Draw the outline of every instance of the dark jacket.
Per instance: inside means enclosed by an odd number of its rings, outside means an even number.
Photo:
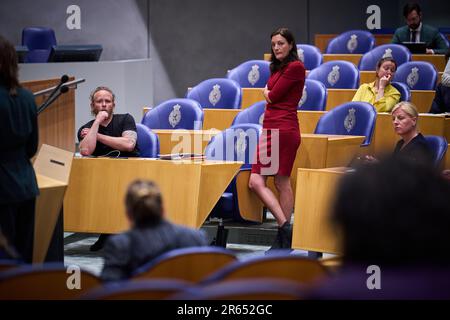
[[[35,155],[38,145],[37,108],[32,93],[19,87],[17,96],[11,96],[6,88],[0,85],[0,154],[0,204],[8,204],[15,203],[34,198],[39,193],[35,174],[30,159]]]
[[[420,36],[420,41],[426,43],[426,47],[433,50],[435,54],[445,54],[448,49],[447,45],[445,41],[439,33],[437,29],[431,26],[422,23],[422,26]],[[391,42],[396,44],[400,44],[403,42],[410,42],[410,31],[408,26],[403,26],[396,30]]]
[[[163,221],[156,226],[143,228],[134,228],[124,233],[108,238],[104,250],[104,254],[105,262],[101,277],[103,281],[114,281],[129,278],[136,269],[162,254],[171,250],[179,248],[195,246],[203,246],[207,245],[206,237],[202,231],[196,230],[171,223],[167,221]]]

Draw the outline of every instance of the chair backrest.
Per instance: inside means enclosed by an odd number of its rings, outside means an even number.
[[[104,284],[102,287],[95,288],[87,292],[84,295],[80,296],[80,300],[158,300],[165,299],[187,288],[192,284],[188,282],[176,279],[150,279],[152,280],[129,281],[123,281]]]
[[[434,164],[438,167],[443,159],[448,147],[448,143],[444,137],[440,136],[431,135],[427,135],[423,137],[427,140],[428,145],[432,151]]]
[[[234,80],[243,88],[253,87],[256,88],[263,88],[265,87],[270,76],[270,62],[263,60],[249,60],[228,71],[226,78]]]
[[[435,68],[433,64],[423,61],[412,61],[403,64],[399,66],[392,81],[402,82],[408,85],[411,90],[435,90],[438,78],[438,73]]]
[[[205,149],[205,155],[206,159],[211,160],[244,161],[242,168],[249,168],[255,159],[256,149],[262,130],[262,125],[247,123],[245,124],[241,124],[235,125],[214,136]]]
[[[248,107],[249,108],[244,109],[237,114],[233,120],[232,125],[232,126],[240,124],[252,123],[255,124],[263,125],[264,114],[266,103],[266,101],[260,101],[255,103]]]
[[[300,299],[305,296],[305,290],[303,285],[291,281],[265,278],[266,279],[241,279],[224,282],[215,283],[208,285],[190,287],[183,291],[169,298],[175,300],[295,300]]]
[[[22,30],[22,45],[27,46],[29,51],[26,57],[25,62],[47,62],[51,51],[52,46],[57,44],[55,34],[53,29],[44,27],[27,27]]]
[[[408,48],[402,45],[396,44],[385,44],[376,47],[371,50],[363,55],[360,61],[359,66],[359,70],[364,71],[369,71],[376,70],[376,65],[378,61],[382,58],[388,57],[392,57],[396,61],[397,67],[403,64],[403,63],[411,61],[411,54]]]
[[[234,80],[225,78],[212,78],[204,81],[198,84],[187,92],[186,98],[192,99],[198,101],[203,108],[232,109],[240,109],[241,107],[242,93],[240,85]]]
[[[164,102],[155,107],[146,113],[143,118],[141,123],[152,129],[178,129],[199,130],[202,128],[203,118],[203,111],[198,101],[190,99],[180,98],[178,99],[171,99]]]
[[[323,83],[326,88],[354,89],[359,87],[359,71],[353,63],[346,61],[337,60],[335,61],[331,61],[324,63],[318,67],[310,71],[307,77],[307,79],[317,80]]]
[[[327,54],[363,54],[369,51],[374,47],[375,39],[373,35],[370,32],[362,30],[351,30],[346,32],[342,33],[331,40],[328,44],[326,51]]]
[[[89,272],[77,269],[72,271],[73,279],[70,279],[71,273],[68,273],[68,269],[59,263],[50,263],[39,266],[32,266],[28,265],[5,271],[0,274],[0,300],[29,300],[46,299],[55,300],[76,298],[88,290],[101,285],[100,279]],[[75,273],[79,272],[80,277],[78,281]],[[71,290],[69,286],[75,286]]]
[[[365,146],[370,144],[374,130],[377,115],[376,110],[371,104],[364,102],[348,102],[334,108],[323,115],[318,122],[315,129],[315,134],[326,134],[347,135],[364,136],[366,137],[361,146]]]
[[[409,88],[405,83],[399,82],[391,82],[391,85],[397,89],[400,93],[400,101],[411,101],[411,93]]]
[[[201,284],[208,284],[239,279],[266,278],[272,278],[289,280],[305,284],[314,282],[327,275],[327,270],[316,260],[309,259],[298,255],[280,254],[262,256],[237,261],[225,267],[203,280]]]
[[[317,67],[322,64],[323,60],[323,57],[321,52],[320,49],[315,46],[307,44],[297,44],[297,51],[300,59],[304,64],[306,70],[311,70]]]
[[[299,102],[298,109],[301,110],[307,110],[324,111],[326,107],[327,99],[327,90],[325,86],[322,82],[315,80],[311,79],[307,79],[306,78],[302,96]]]
[[[157,158],[159,153],[160,148],[158,135],[153,132],[146,126],[137,122],[136,126],[137,130],[137,141],[139,152],[140,157],[149,158]]]
[[[132,280],[137,280],[159,278],[165,278],[178,279],[191,282],[196,282],[213,273],[221,268],[237,259],[231,251],[218,247],[191,247],[187,248],[175,249],[163,254],[157,258],[137,269],[132,276]]]

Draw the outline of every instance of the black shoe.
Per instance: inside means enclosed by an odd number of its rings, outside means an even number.
[[[280,232],[280,228],[278,228],[276,236],[272,245],[268,250],[268,251],[272,250],[276,250],[281,248],[282,246]]]
[[[291,249],[292,245],[292,227],[289,222],[287,222],[281,227],[280,228],[281,248],[286,249]]]
[[[101,250],[104,246],[105,243],[109,236],[109,234],[100,234],[99,238],[98,239],[94,244],[90,246],[90,250],[91,252],[95,252]]]

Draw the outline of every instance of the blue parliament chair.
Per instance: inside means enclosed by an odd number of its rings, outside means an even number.
[[[324,111],[326,107],[327,99],[327,91],[325,85],[321,82],[316,80],[310,79],[306,79],[305,84],[303,89],[303,93],[298,106],[298,110],[320,111]]]
[[[264,114],[267,101],[266,103],[265,99],[264,101],[260,101],[255,103],[248,107],[249,108],[244,109],[237,114],[234,119],[233,118],[232,126],[240,124],[244,124],[249,123],[263,125]]]
[[[364,136],[366,137],[361,146],[366,146],[370,144],[373,135],[377,113],[373,105],[365,102],[347,102],[336,107],[324,114],[319,120],[315,129],[315,134],[351,135],[358,136]]]
[[[191,283],[177,279],[170,279],[160,278],[162,279],[157,279],[134,281],[121,281],[104,284],[103,286],[90,290],[78,298],[81,300],[158,300],[165,299],[183,290],[192,285]]]
[[[239,260],[232,263],[206,278],[199,283],[205,285],[217,282],[223,282],[241,279],[262,279],[266,278],[281,279],[303,284],[310,284],[327,276],[329,271],[318,261],[301,256],[284,253],[285,254],[273,254],[264,256],[252,257],[245,260]]]
[[[346,61],[337,60],[335,61],[331,61],[324,63],[318,67],[310,71],[307,77],[307,79],[317,80],[323,83],[326,88],[351,89],[357,89],[359,86],[359,71],[353,63]]]
[[[397,68],[404,63],[411,61],[411,53],[408,48],[402,45],[396,44],[385,44],[376,47],[363,55],[360,61],[359,66],[359,71],[369,71],[376,70],[376,65],[378,61],[382,58],[388,57],[392,57],[396,62]]]
[[[130,278],[134,281],[141,281],[145,279],[155,279],[166,278],[182,280],[188,282],[195,283],[208,276],[227,265],[237,260],[236,256],[230,251],[223,248],[211,246],[203,247],[192,247],[176,249],[169,251],[150,261],[136,270]]]
[[[151,129],[178,129],[197,130],[201,130],[204,116],[203,110],[199,102],[191,99],[181,98],[171,99],[163,102],[146,113],[142,119],[141,123]]]
[[[228,71],[226,77],[229,79],[235,80],[242,88],[263,88],[265,87],[270,76],[270,62],[263,60],[250,60],[243,63]]]
[[[412,61],[403,64],[399,66],[394,76],[393,81],[398,82],[406,83],[411,90],[435,90],[437,83],[438,77],[438,73],[435,68],[433,64],[423,61]]]
[[[68,272],[68,269],[61,263],[47,263],[39,266],[26,265],[14,268],[0,273],[0,300],[48,300],[75,299],[88,290],[101,285],[101,281],[98,277],[87,271],[78,269],[78,271],[74,269],[73,273]],[[70,275],[75,275],[79,270],[80,280],[73,279],[69,279]],[[73,291],[68,286],[68,284],[73,285]],[[77,280],[80,287],[77,289]]]
[[[153,132],[146,126],[137,122],[136,126],[137,130],[137,143],[140,157],[149,158],[157,158],[159,153],[160,146],[159,145],[159,140],[158,135]]]
[[[320,49],[315,46],[307,44],[298,44],[296,45],[298,54],[300,59],[304,64],[306,70],[311,70],[317,67],[323,63],[323,56],[320,50]]]
[[[340,34],[331,40],[328,44],[326,50],[326,54],[363,54],[371,50],[374,46],[375,40],[374,36],[370,32],[362,30],[351,30]]]
[[[203,108],[230,109],[241,109],[242,91],[240,86],[235,80],[224,78],[212,78],[201,82],[187,92],[186,98],[198,101]]]
[[[256,156],[257,145],[262,131],[262,126],[257,124],[247,123],[234,125],[215,136],[206,147],[205,152],[206,159],[211,160],[243,161],[240,171],[249,171]],[[210,217],[242,222],[260,222],[258,221],[250,221],[243,218],[239,209],[239,204],[236,183],[239,173],[229,185],[210,214]]]
[[[431,135],[427,135],[423,137],[426,139],[427,143],[431,150],[433,155],[433,160],[436,167],[438,167],[441,163],[444,157],[448,147],[448,143],[444,137],[440,136]]]
[[[27,27],[22,30],[22,45],[28,47],[28,52],[26,58],[24,62],[29,63],[43,63],[48,61],[50,54],[52,46],[57,44],[55,34],[53,29],[44,27]]]
[[[409,88],[405,83],[399,82],[391,82],[391,85],[397,89],[400,93],[400,101],[411,101],[411,93]]]
[[[169,298],[171,300],[295,300],[302,299],[305,295],[305,288],[300,284],[291,281],[275,279],[240,279],[238,280],[215,283],[208,285],[189,287]],[[264,312],[265,308],[262,304],[259,309],[255,309],[254,312]],[[236,311],[229,310],[229,312],[244,312],[245,309],[240,310],[236,308]]]

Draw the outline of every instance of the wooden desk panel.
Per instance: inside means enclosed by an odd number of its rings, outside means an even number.
[[[374,135],[372,142],[374,155],[381,156],[384,153],[392,153],[397,142],[400,138],[393,129],[392,118],[389,113],[378,113]],[[433,135],[444,136],[448,141],[449,137],[445,135],[449,134],[450,128],[450,123],[449,119],[446,119],[444,115],[420,114],[418,122],[418,130],[424,135]]]
[[[376,77],[375,71],[360,71],[360,84],[369,83],[375,81],[375,77]],[[439,72],[437,83],[438,85],[441,81],[443,72]]]
[[[445,55],[439,54],[433,54],[435,55],[427,54],[412,54],[412,61],[424,61],[433,64],[438,72],[443,72],[446,66]]]
[[[233,121],[236,116],[242,109],[203,109],[204,113],[203,130],[213,129],[222,131],[230,127]]]
[[[163,195],[167,218],[173,222],[196,228],[200,227],[242,164],[238,162],[165,161],[152,159],[143,159],[76,158],[73,160],[71,175],[64,202],[64,226],[66,231],[77,232],[108,233],[117,233],[128,229],[128,222],[125,214],[124,199],[125,193],[129,183],[136,179],[149,179],[155,181],[160,188]]]
[[[328,111],[341,104],[352,101],[353,97],[357,90],[355,89],[327,89],[328,95],[326,109]],[[424,113],[429,111],[435,94],[435,90],[411,90],[411,102],[417,106],[419,113]]]
[[[192,153],[203,154],[206,147],[208,143],[214,135],[218,134],[221,131],[213,130],[176,130],[161,129],[157,130],[152,130],[157,134],[159,138],[160,144],[160,154],[179,153]]]
[[[323,63],[331,61],[342,60],[347,61],[352,63],[357,67],[358,67],[362,54],[323,54]]]
[[[46,144],[69,151],[74,152],[75,150],[75,89],[69,89],[68,93],[63,94],[56,100],[44,111],[38,116],[39,142],[39,148],[42,144]],[[25,88],[33,92],[39,91],[58,85],[61,79],[50,79],[48,80],[42,80],[22,82],[21,85]],[[35,100],[38,107],[48,98],[48,95],[43,95],[35,98]]]
[[[252,105],[253,104],[260,101],[265,101],[265,99],[263,93],[263,88],[242,88],[242,96],[241,109],[245,109]]]
[[[337,232],[330,222],[329,217],[331,207],[334,200],[336,185],[343,174],[343,168],[317,169],[304,169],[302,168],[297,170],[298,179],[303,182],[298,187],[295,194],[295,202],[293,231],[292,248],[313,251],[337,254],[341,254]]]

